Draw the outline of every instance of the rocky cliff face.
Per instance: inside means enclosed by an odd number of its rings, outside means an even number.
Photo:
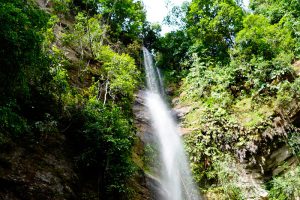
[[[287,117],[292,120],[288,120],[282,115],[272,118],[273,128],[266,129],[262,134],[264,138],[257,142],[257,146],[251,154],[246,153],[249,150],[245,149],[245,156],[245,157],[232,164],[231,168],[239,175],[238,181],[237,181],[240,188],[244,188],[244,191],[248,191],[244,195],[245,199],[250,200],[261,200],[268,199],[268,192],[265,187],[265,183],[271,179],[271,178],[286,172],[293,166],[297,166],[299,164],[299,160],[292,151],[283,138],[287,137],[286,131],[292,129],[298,129],[300,120],[297,113],[297,105],[290,105],[295,108]],[[195,130],[183,123],[187,116],[187,114],[195,109],[192,105],[182,105],[178,97],[174,97],[172,103],[174,108],[174,112],[177,116],[178,119],[181,124],[181,131],[183,135],[193,134],[191,133]],[[207,193],[207,199],[217,199],[213,194]]]
[[[27,145],[22,145],[11,142],[9,146],[1,150],[0,159],[0,199],[14,200],[21,199],[27,200],[36,199],[78,199],[78,194],[79,180],[78,175],[74,172],[74,168],[66,153],[68,150],[66,149],[64,136],[52,136],[47,139],[47,146],[41,143],[40,144],[36,143]]]

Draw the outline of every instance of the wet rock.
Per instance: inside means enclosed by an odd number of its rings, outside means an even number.
[[[151,142],[153,137],[152,133],[150,117],[149,111],[147,109],[145,105],[145,91],[141,90],[135,95],[135,102],[133,106],[133,110],[135,123],[134,123],[138,131],[137,132],[137,136],[145,143],[149,143]]]
[[[143,168],[145,164],[143,158],[145,155],[144,149],[145,146],[153,143],[154,139],[153,132],[151,128],[150,114],[145,105],[145,90],[141,90],[136,93],[135,98],[135,102],[133,106],[134,122],[136,129],[137,129],[136,134],[139,139],[135,146],[135,161],[137,165],[141,168],[140,171],[134,179],[133,182],[134,187],[137,194],[134,199],[141,200],[154,200],[158,199],[158,195],[155,191],[159,190],[158,182],[152,177],[146,174]],[[150,166],[146,166],[149,168]]]
[[[189,113],[192,109],[192,107],[190,106],[181,106],[183,107],[179,106],[174,107],[173,109],[175,112],[178,119],[181,120],[183,119],[185,115]]]
[[[263,178],[259,171],[257,171],[254,169],[248,169],[247,170],[246,165],[241,164],[237,164],[237,166],[239,173],[238,183],[240,187],[244,189],[245,193],[244,194],[246,199],[249,200],[264,200],[268,199],[268,193],[266,189],[264,187]]]
[[[166,196],[166,192],[162,190],[161,184],[159,180],[155,177],[149,174],[146,174],[146,179],[147,187],[149,188],[151,195],[151,199],[154,200],[161,199],[165,199],[164,197]]]

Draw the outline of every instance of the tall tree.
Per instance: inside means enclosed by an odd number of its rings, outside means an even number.
[[[295,18],[299,17],[300,15],[300,1],[298,0],[252,0],[250,4],[250,7],[255,13],[262,14],[269,18],[271,23],[277,23],[286,15],[291,15]]]
[[[229,63],[229,56],[228,49],[233,46],[236,33],[242,28],[242,19],[244,14],[242,8],[238,6],[234,0],[193,0],[190,5],[189,10],[187,14],[187,26],[188,32],[194,44],[193,51],[203,56],[207,57],[212,57],[218,61],[225,63]]]
[[[110,28],[109,33],[113,42],[122,41],[126,45],[139,38],[142,33],[143,28],[143,24],[146,20],[146,15],[144,9],[143,4],[141,0],[73,0],[74,5],[79,7],[84,10],[90,15],[98,14],[102,15],[103,20],[105,24],[109,25]]]
[[[110,34],[115,40],[119,39],[126,44],[130,43],[139,36],[142,32],[143,24],[146,18],[145,12],[141,0],[136,1],[132,0],[99,0],[98,7],[98,12],[103,15],[103,17],[108,25],[110,25]]]
[[[261,14],[267,17],[269,20],[271,24],[281,23],[286,27],[292,32],[292,37],[295,38],[295,52],[296,56],[300,57],[300,19],[299,21],[300,15],[300,1],[298,0],[252,0],[250,4],[251,9],[257,14]]]
[[[0,46],[1,44],[0,53],[0,90],[1,96],[9,96],[13,94],[15,88],[24,86],[38,77],[36,74],[46,66],[41,63],[44,61],[41,47],[43,39],[42,35],[40,31],[46,24],[48,17],[45,13],[28,2],[21,0],[2,0],[0,4]],[[27,73],[29,69],[31,73]]]

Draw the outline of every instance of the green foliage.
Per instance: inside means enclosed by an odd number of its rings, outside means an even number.
[[[186,11],[186,15],[177,12],[179,8],[174,8],[175,14],[167,19],[171,23],[178,24],[174,16],[181,16],[180,22],[181,26],[180,30],[168,34],[159,41],[157,49],[157,64],[164,68],[169,80],[178,85],[178,78],[181,74],[182,82],[180,89],[174,92],[180,92],[179,100],[181,105],[188,106],[191,110],[184,116],[183,125],[190,133],[185,136],[186,148],[190,156],[192,169],[196,180],[201,188],[207,190],[208,194],[212,193],[216,195],[211,199],[245,199],[245,194],[249,194],[246,188],[242,187],[237,175],[244,172],[236,171],[235,160],[224,155],[232,155],[240,159],[255,159],[259,151],[263,152],[270,147],[266,142],[267,138],[266,134],[271,138],[276,134],[280,140],[288,143],[295,155],[299,155],[299,136],[297,127],[282,125],[286,137],[280,135],[274,127],[274,118],[279,117],[287,120],[299,111],[299,79],[291,66],[299,54],[299,1],[275,0],[255,0],[251,1],[252,12],[246,13],[241,7],[241,1],[226,0],[215,1],[193,0]],[[283,195],[281,199],[289,199],[280,188],[274,199],[279,198],[278,194]],[[300,125],[295,121],[295,126]]]
[[[161,26],[158,24],[153,24],[146,22],[143,27],[143,45],[149,49],[154,49],[158,48],[159,44],[157,44],[157,40],[158,41],[160,36]]]
[[[260,14],[261,14],[267,17],[271,24],[283,23],[282,24],[291,32],[296,44],[294,50],[296,55],[299,57],[300,49],[299,50],[300,38],[300,23],[299,19],[300,13],[300,2],[297,0],[252,0],[250,6],[253,9],[255,13]]]
[[[71,89],[70,90],[70,86],[68,82],[68,75],[66,70],[59,66],[58,66],[54,68],[51,68],[51,73],[53,77],[53,79],[51,83],[52,84],[53,94],[59,102],[62,101],[62,98],[69,94]],[[70,103],[64,102],[65,105],[67,105]],[[65,102],[65,99],[64,100]]]
[[[235,47],[231,50],[232,58],[230,65],[221,65],[214,62],[214,59],[194,56],[190,61],[192,66],[188,75],[184,81],[184,90],[193,98],[207,98],[207,102],[220,102],[215,105],[226,107],[233,102],[233,97],[252,95],[254,97],[261,93],[272,95],[277,91],[276,85],[283,80],[292,80],[294,75],[293,71],[290,64],[292,60],[293,56],[292,52],[293,40],[288,30],[284,28],[279,29],[280,25],[270,25],[264,16],[250,15],[244,19],[244,29],[237,34]]]
[[[173,73],[174,77],[177,76],[181,78],[180,71],[187,67],[185,61],[189,59],[188,53],[190,46],[192,46],[191,36],[187,34],[186,29],[186,21],[185,17],[188,10],[189,4],[188,2],[184,2],[181,7],[177,6],[174,6],[166,18],[164,19],[164,23],[167,23],[169,26],[180,29],[179,30],[170,32],[165,34],[165,36],[159,38],[159,39],[155,44],[153,48],[158,52],[156,56],[156,63],[159,67],[164,69],[168,74]]]
[[[55,15],[52,15],[47,23],[47,24],[42,31],[44,38],[43,45],[43,49],[44,51],[48,50],[48,48],[52,46],[52,45],[55,41],[55,37],[54,30],[55,25],[59,22],[59,18]]]
[[[280,83],[278,91],[276,100],[276,104],[278,108],[282,109],[283,112],[290,113],[292,112],[295,106],[297,106],[298,102],[300,98],[300,92],[299,94],[300,88],[300,80],[298,77],[294,82],[290,83],[289,81],[285,81]]]
[[[189,3],[190,2],[186,1],[180,6],[173,6],[171,10],[169,12],[167,16],[165,17],[164,22],[165,23],[172,27],[182,29],[184,29],[186,25],[186,15],[188,11],[189,7]]]
[[[45,13],[34,6],[29,2],[25,3],[21,0],[17,0],[9,1],[5,0],[1,2],[0,13],[0,23],[1,27],[0,34],[0,41],[1,45],[0,54],[0,86],[1,84],[0,92],[2,97],[12,96],[12,92],[16,92],[16,88],[21,88],[19,93],[24,93],[24,91],[28,90],[28,82],[32,81],[45,72],[45,60],[41,50],[41,46],[43,37],[40,31],[45,25],[49,17]]]
[[[85,121],[82,132],[82,144],[84,147],[81,152],[80,158],[80,162],[83,167],[91,168],[95,167],[104,172],[103,177],[99,177],[103,183],[105,188],[101,188],[105,194],[107,198],[120,196],[124,195],[128,192],[126,184],[128,179],[134,172],[134,166],[131,160],[131,150],[133,143],[133,130],[128,120],[124,115],[119,107],[115,105],[105,106],[97,101],[98,100],[91,99],[84,108],[83,115]]]
[[[121,0],[123,1],[115,0],[74,0],[74,5],[79,7],[87,13],[92,16],[96,14],[100,14],[103,18],[103,23],[109,26],[108,32],[113,42],[120,41],[126,45],[131,44],[134,40],[138,40],[140,35],[142,35],[143,27],[146,21],[146,17],[142,2],[141,0]]]
[[[193,42],[192,51],[197,53],[199,55],[207,57],[207,56],[211,56],[213,59],[223,63],[229,63],[229,54],[228,52],[229,48],[233,46],[234,42],[234,38],[236,34],[242,27],[242,18],[244,14],[241,8],[237,5],[235,1],[231,0],[222,1],[202,0],[195,0],[191,2],[187,15],[187,30]]]
[[[168,33],[158,41],[159,44],[158,51],[163,53],[158,53],[157,58],[157,64],[162,68],[180,71],[181,70],[183,69],[184,61],[189,58],[188,54],[187,53],[191,44],[191,42],[189,36],[183,31],[175,31],[177,32],[172,32]]]
[[[203,136],[203,140],[198,140],[201,138],[193,134],[194,136],[189,135],[186,139],[186,149],[190,156],[191,166],[194,176],[195,180],[207,194],[211,193],[218,196],[211,199],[220,199],[224,200],[231,199],[239,200],[244,199],[242,194],[246,192],[244,190],[241,185],[239,181],[239,173],[237,165],[235,163],[237,162],[228,154],[224,154],[210,143],[210,145],[208,139],[209,135]],[[194,137],[198,138],[196,141]]]
[[[110,95],[113,99],[118,94],[129,97],[133,95],[133,93],[136,88],[137,84],[137,80],[139,76],[139,71],[138,71],[133,58],[126,54],[118,54],[113,51],[107,46],[102,46],[97,55],[97,59],[101,62],[103,62],[102,75],[104,80],[111,91]]]
[[[291,68],[291,64],[293,57],[293,49],[294,41],[289,30],[280,24],[271,25],[265,17],[261,15],[254,15],[252,14],[245,17],[243,24],[245,28],[237,34],[235,47],[231,50],[233,59],[231,65],[237,69],[242,83],[238,84],[243,84],[248,93],[254,88],[259,93],[263,92],[265,93],[269,92],[270,95],[276,91],[276,86],[278,82],[287,79],[293,79],[293,71]]]
[[[231,58],[228,64],[217,62],[215,58],[205,54],[201,57],[194,54],[186,62],[190,67],[188,74],[183,80],[180,98],[181,103],[192,107],[191,111],[187,114],[183,122],[184,126],[192,129],[191,135],[186,136],[187,147],[191,160],[191,165],[197,182],[210,193],[217,195],[216,199],[244,199],[243,194],[248,193],[240,185],[235,178],[240,172],[231,172],[234,167],[222,160],[223,152],[230,152],[240,159],[256,153],[263,133],[268,127],[273,127],[271,119],[276,107],[287,111],[295,109],[297,98],[297,88],[298,82],[291,67],[293,56],[294,40],[290,30],[281,23],[272,25],[268,21],[264,16],[256,15],[250,15],[244,18],[243,29],[236,36],[234,46],[230,47]],[[297,134],[293,134],[293,147],[297,146]],[[295,105],[289,107],[291,103]]]
[[[137,1],[131,0],[114,1],[108,0],[98,0],[99,4],[98,5],[98,11],[103,17],[106,22],[110,27],[110,33],[111,37],[115,40],[121,40],[124,44],[128,44],[132,42],[142,33],[142,28],[145,21],[145,13],[143,7],[142,1],[138,0]]]
[[[94,52],[98,51],[97,50],[103,43],[106,40],[105,35],[108,28],[108,27],[104,25],[101,21],[102,19],[101,15],[95,15],[94,17],[90,17],[83,13],[84,12],[80,12],[76,15],[75,19],[75,23],[70,32],[63,35],[63,44],[78,49],[79,52],[81,56],[81,59],[83,59],[84,55],[88,55],[91,54],[90,57],[94,58]]]
[[[70,8],[72,0],[51,0],[49,1],[53,4],[52,6],[55,14],[59,14],[57,15],[64,14],[69,14],[70,10]]]
[[[232,99],[230,92],[227,89],[234,80],[234,68],[227,67],[222,69],[218,66],[214,66],[215,64],[211,62],[207,61],[202,61],[201,59],[194,55],[193,59],[193,63],[190,71],[187,76],[184,80],[183,86],[185,91],[187,91],[187,96],[189,97],[198,99],[202,97],[212,100],[215,99],[215,102],[219,102],[222,107],[227,107],[229,102],[230,104]]]
[[[15,102],[11,102],[2,107],[1,105],[0,110],[0,133],[12,136],[18,136],[28,131],[29,131],[29,127],[27,123],[26,119],[20,116],[19,112],[20,108],[19,109]]]
[[[30,132],[38,129],[36,125],[46,113],[50,116],[56,115],[58,107],[53,98],[51,84],[52,76],[49,71],[50,61],[52,58],[46,55],[44,38],[51,34],[45,34],[46,27],[49,16],[43,11],[36,7],[32,1],[23,1],[15,0],[13,1],[6,1],[2,2],[0,10],[0,20],[2,28],[0,31],[0,40],[2,47],[0,51],[0,63],[1,67],[0,74],[1,85],[0,90],[2,95],[0,99],[1,104],[0,108],[1,112],[1,132],[6,134],[9,137],[15,137],[22,138],[26,135],[35,136]]]
[[[300,156],[300,134],[299,130],[297,131],[291,131],[288,133],[288,137],[287,142],[293,154],[299,158]]]
[[[242,186],[239,182],[239,173],[237,165],[235,165],[236,160],[235,162],[234,160],[230,155],[226,154],[217,158],[215,157],[212,161],[212,165],[213,171],[209,172],[209,176],[210,178],[215,177],[217,178],[218,183],[216,188],[210,190],[214,192],[218,193],[219,197],[220,200],[228,200],[226,199],[235,200],[242,200],[246,198],[242,194],[246,192],[242,190]]]
[[[0,41],[1,45],[0,54],[0,147],[5,148],[8,143],[20,144],[25,148],[29,145],[37,145],[42,144],[46,149],[50,138],[56,139],[57,134],[65,134],[67,141],[73,144],[71,151],[75,154],[80,175],[92,174],[93,181],[98,179],[98,192],[101,199],[128,199],[130,192],[128,181],[136,170],[132,160],[132,151],[134,132],[132,124],[131,101],[139,79],[140,73],[133,58],[124,52],[139,58],[140,46],[139,38],[145,21],[145,15],[141,1],[110,1],[50,0],[47,5],[48,14],[36,7],[36,2],[19,0],[5,0],[0,2]],[[157,36],[158,27],[151,27],[153,43]],[[112,43],[118,41],[131,45],[118,44]],[[69,51],[73,53],[70,59]],[[73,17],[76,13],[75,22]]]
[[[290,170],[281,176],[276,177],[271,180],[270,185],[271,186],[269,196],[270,200],[287,200],[285,199],[295,200],[299,198],[300,194],[300,168],[299,166],[295,168]]]
[[[261,15],[255,15],[251,14],[246,17],[243,22],[244,29],[239,32],[236,39],[236,45],[235,50],[242,60],[249,61],[253,58],[254,55],[265,60],[270,60],[274,58],[283,52],[287,53],[291,53],[294,43],[294,41],[289,30],[280,24],[271,25],[265,17]]]
[[[295,0],[252,0],[250,5],[251,9],[252,9],[257,13],[263,14],[269,18],[271,23],[277,23],[286,15],[292,14],[295,17],[299,17],[300,13],[300,5],[299,1]]]

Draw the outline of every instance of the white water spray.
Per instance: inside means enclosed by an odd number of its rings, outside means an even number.
[[[146,93],[146,103],[151,116],[152,126],[158,141],[159,150],[161,162],[160,176],[161,184],[161,190],[165,193],[162,200],[200,200],[201,198],[193,182],[181,139],[179,130],[175,121],[172,117],[171,113],[161,95],[164,91],[159,71],[153,64],[152,56],[146,48],[143,48],[144,58],[144,62],[146,74],[148,90]]]

